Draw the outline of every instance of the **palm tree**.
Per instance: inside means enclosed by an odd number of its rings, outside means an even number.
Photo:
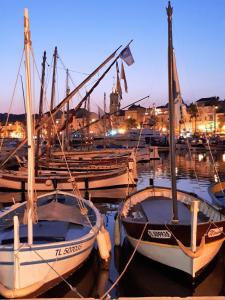
[[[196,133],[196,120],[198,116],[198,111],[197,106],[196,104],[192,102],[188,108],[188,111],[190,115],[191,121],[194,117],[194,133]]]

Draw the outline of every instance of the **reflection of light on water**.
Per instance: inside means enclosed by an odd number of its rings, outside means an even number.
[[[225,161],[225,152],[222,156],[222,159],[224,163]]]
[[[218,177],[215,173],[214,175],[214,181],[217,182],[218,182]]]
[[[198,154],[198,161],[200,162],[204,159],[204,155],[202,154]]]

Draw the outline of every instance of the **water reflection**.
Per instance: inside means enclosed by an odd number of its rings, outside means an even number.
[[[190,282],[186,276],[180,272],[155,262],[137,253],[135,255],[119,285],[119,290],[120,296],[128,297],[165,296],[177,296],[181,297],[194,296],[206,296],[225,295],[224,255],[223,255],[222,250],[199,277],[195,283]],[[126,238],[121,249],[116,249],[117,256],[117,266],[121,272],[128,260],[133,250]]]
[[[225,289],[224,284],[225,280],[224,269],[225,269],[224,258],[225,249],[223,248],[220,253],[216,258],[201,275],[195,285],[190,284],[186,279],[182,279],[179,273],[157,263],[153,262],[138,254],[136,254],[128,270],[116,288],[110,293],[111,297],[128,296],[183,296],[225,295]],[[57,297],[78,298],[79,294],[85,297],[100,297],[115,282],[130,256],[132,250],[125,240],[122,247],[114,248],[109,271],[102,270],[97,251],[93,251],[90,257],[84,265],[71,276],[67,279],[70,285],[77,288],[78,294],[64,282],[40,297]],[[214,167],[210,153],[192,153],[191,158],[188,152],[181,152],[176,156],[177,170],[177,188],[195,193],[207,200],[211,201],[207,189],[210,183],[214,181]],[[125,198],[128,189],[126,188],[90,191],[91,198],[104,216],[106,226],[110,233],[113,242],[114,217],[118,210],[121,199]],[[163,151],[160,155],[160,160],[142,164],[138,164],[138,182],[137,189],[143,188],[149,185],[149,179],[153,177],[155,185],[166,186],[171,186],[170,177],[169,154]],[[1,205],[7,206],[14,201],[20,201],[24,199],[24,195],[17,192],[8,193],[0,192]],[[224,153],[216,153],[213,157],[220,176],[223,176],[225,169]]]

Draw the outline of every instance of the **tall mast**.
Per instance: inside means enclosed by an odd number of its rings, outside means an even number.
[[[46,51],[44,51],[42,66],[42,70],[41,85],[40,94],[39,111],[38,122],[40,122],[42,118],[43,114],[43,101],[44,89],[45,75],[45,71],[46,55]],[[40,135],[41,129],[37,130],[37,142],[35,155],[36,159],[35,174],[37,177],[38,171],[38,161],[40,142]]]
[[[169,116],[170,134],[169,138],[170,142],[170,164],[172,184],[172,188],[173,210],[173,222],[178,222],[177,196],[176,179],[176,171],[175,138],[175,133],[174,122],[175,118],[174,113],[174,107],[173,84],[173,52],[172,29],[172,19],[173,9],[170,4],[170,0],[168,3],[167,11],[168,21],[168,81],[169,103]]]
[[[28,220],[27,218],[28,226],[28,243],[31,244],[33,243],[33,239],[32,222],[29,220],[33,217],[34,187],[34,180],[35,176],[34,171],[34,154],[33,131],[32,107],[31,83],[30,68],[30,56],[31,40],[29,20],[28,14],[28,10],[26,7],[24,10],[24,36],[25,58],[25,62],[26,84],[26,103],[27,119],[27,123],[28,157],[28,184],[27,195],[28,199],[27,204],[27,210]]]
[[[69,72],[67,68],[66,73],[66,96],[68,96],[70,92],[69,83]],[[67,127],[66,125],[66,150],[69,150],[69,123]],[[66,107],[66,112],[67,110],[66,117],[68,120],[69,116],[69,102],[67,102]]]
[[[54,51],[53,58],[54,56],[53,68],[52,85],[51,94],[50,111],[52,111],[54,107],[55,95],[55,89],[56,73],[57,55],[57,48],[56,46]],[[54,125],[52,124],[53,120],[51,120],[48,124],[48,136],[47,153],[47,158],[51,157],[50,156],[50,149],[53,141],[52,140],[52,128]],[[52,117],[53,119],[53,116]]]

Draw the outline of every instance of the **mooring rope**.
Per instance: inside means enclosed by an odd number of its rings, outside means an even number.
[[[150,222],[146,222],[141,233],[141,234],[135,247],[126,265],[121,273],[111,287],[106,291],[104,295],[102,295],[99,299],[101,300],[105,298],[105,297],[109,297],[109,294],[111,291],[118,283],[126,271],[132,260],[139,246],[144,233],[146,228],[149,223]]]
[[[58,277],[68,285],[71,290],[72,291],[76,293],[77,293],[77,294],[80,298],[84,298],[78,291],[76,288],[77,287],[74,287],[60,274],[42,257],[38,252],[31,247],[31,245],[28,245],[33,252],[47,264],[50,268],[51,269],[56,273]],[[57,262],[57,259],[56,260]]]

